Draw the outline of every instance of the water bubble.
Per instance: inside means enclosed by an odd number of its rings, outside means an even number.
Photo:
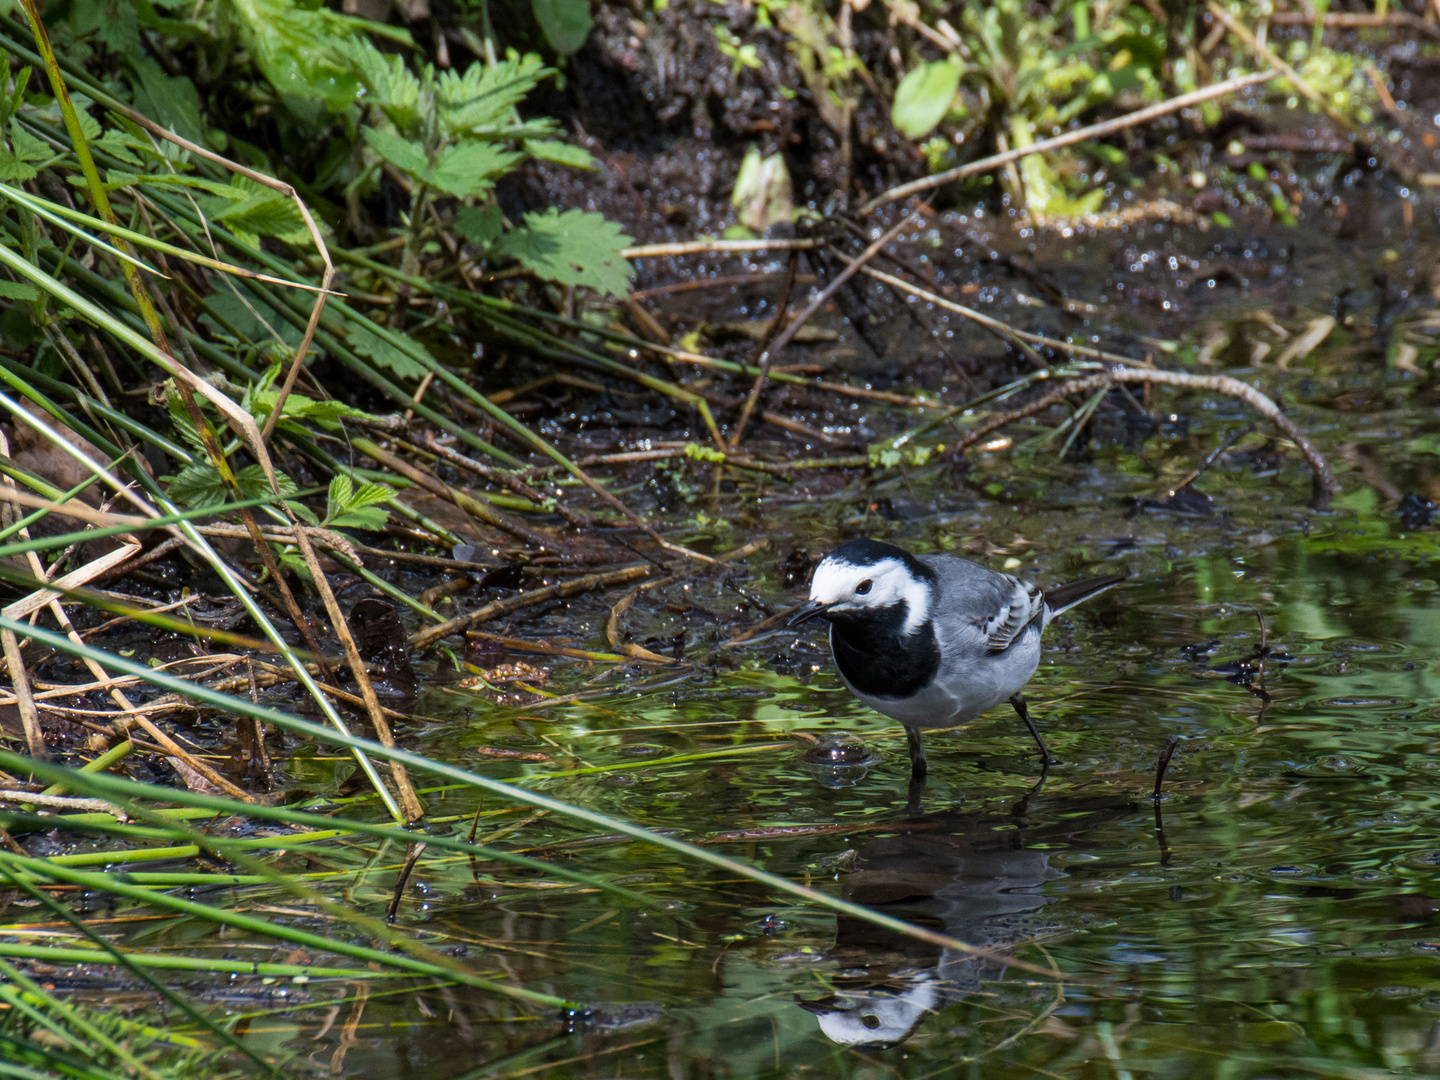
[[[833,767],[866,765],[874,760],[874,754],[866,743],[848,731],[841,730],[828,733],[802,755],[806,764]]]

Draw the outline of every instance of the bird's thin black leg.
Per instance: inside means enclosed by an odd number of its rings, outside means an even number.
[[[927,773],[927,761],[926,754],[919,729],[906,725],[905,729],[912,772],[912,780],[924,781]]]
[[[909,783],[907,812],[916,816],[920,811],[921,801],[926,786],[927,768],[927,760],[919,728],[905,726],[912,772]]]
[[[1028,729],[1038,746],[1042,757],[1042,769],[1061,763],[1051,755],[1030,715],[1022,694],[1017,692],[1009,700],[1013,707]]]

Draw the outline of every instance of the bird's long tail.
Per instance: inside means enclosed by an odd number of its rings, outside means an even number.
[[[1047,613],[1046,623],[1056,616],[1126,580],[1127,574],[1115,574],[1087,579],[1060,586],[1045,592],[1044,597]]]

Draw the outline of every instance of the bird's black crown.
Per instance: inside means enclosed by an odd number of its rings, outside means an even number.
[[[872,566],[888,560],[895,560],[903,563],[917,580],[931,581],[934,576],[931,569],[902,548],[881,541],[865,538],[846,542],[835,549],[828,557],[859,567]]]

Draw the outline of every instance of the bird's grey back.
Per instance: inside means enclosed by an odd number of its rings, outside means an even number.
[[[987,620],[1010,601],[1015,591],[1016,581],[1013,577],[992,571],[968,560],[946,555],[919,555],[919,560],[934,571],[935,577],[937,608],[946,612],[953,618],[982,621]]]

